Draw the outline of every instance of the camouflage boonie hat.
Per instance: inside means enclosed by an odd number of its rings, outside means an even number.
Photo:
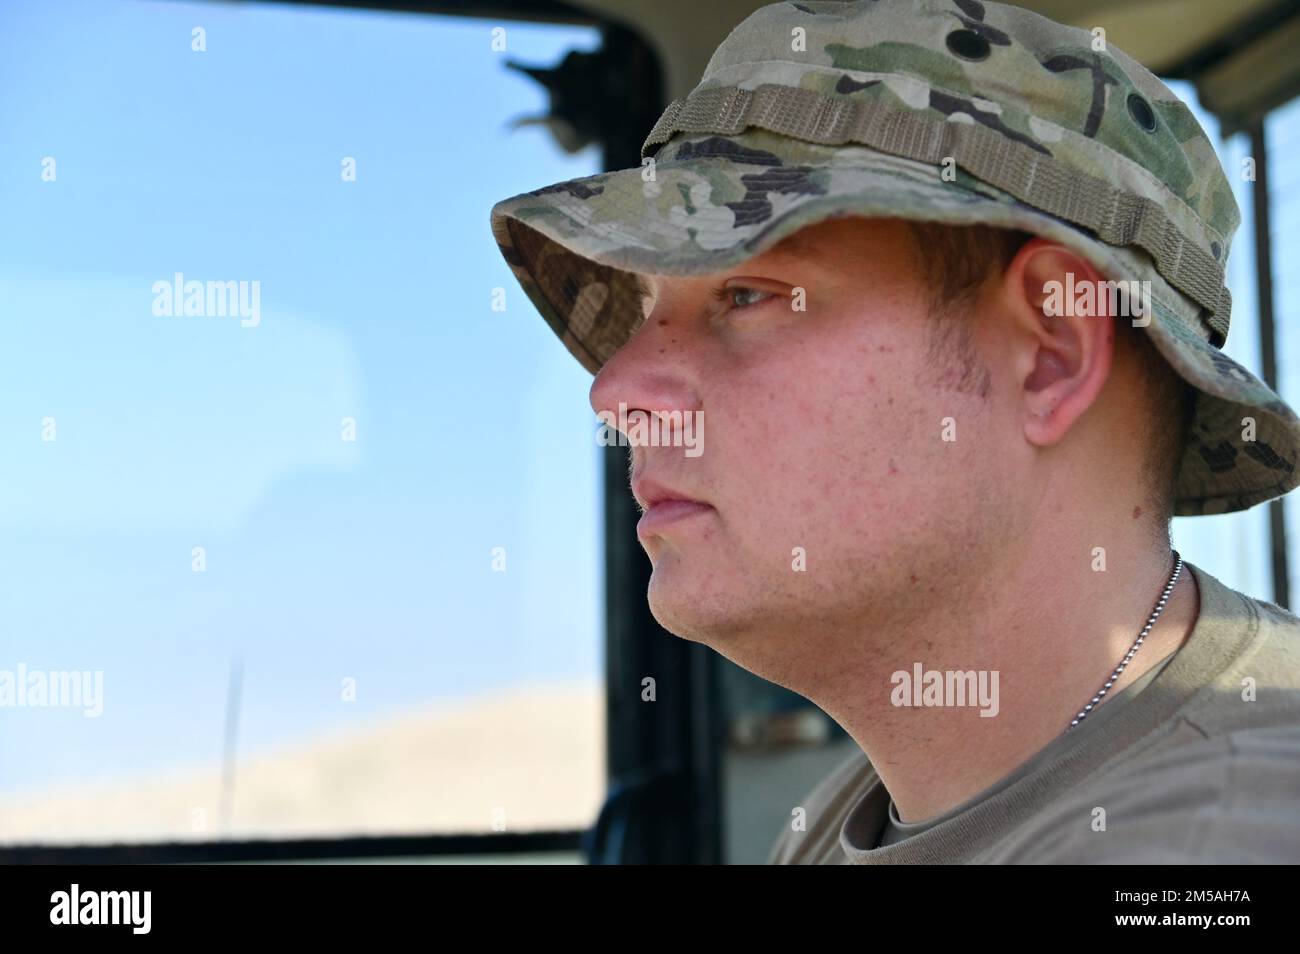
[[[1088,258],[1109,281],[1150,281],[1152,316],[1146,329],[1165,358],[1197,390],[1194,421],[1178,479],[1174,512],[1186,516],[1237,511],[1284,494],[1300,482],[1300,420],[1268,386],[1219,350],[1227,338],[1231,305],[1223,271],[1240,213],[1214,148],[1188,108],[1151,72],[1088,30],[1066,27],[1019,7],[974,0],[803,1],[763,6],[735,28],[714,53],[697,88],[668,107],[642,146],[643,166],[566,181],[501,201],[490,210],[493,235],[523,289],[570,351],[594,374],[645,318],[636,272],[692,276],[733,268],[807,225],[844,214],[1014,227],[1060,242]],[[1256,420],[1255,440],[1242,440],[1246,417]]]

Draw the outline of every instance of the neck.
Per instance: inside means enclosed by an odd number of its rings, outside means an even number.
[[[1143,547],[1122,558],[1111,548],[1109,569],[1101,573],[1087,560],[1061,561],[1058,548],[1043,548],[1051,552],[1018,551],[1014,564],[979,573],[984,588],[966,587],[951,579],[939,582],[923,616],[872,627],[890,635],[835,668],[837,675],[808,696],[845,728],[871,760],[904,822],[920,821],[944,813],[997,782],[1059,736],[1108,679],[1145,626],[1173,571],[1173,554],[1166,548]],[[1089,717],[1186,641],[1199,612],[1199,593],[1186,562],[1167,604],[1133,659]],[[970,672],[964,705],[955,693],[957,680],[947,675]],[[934,676],[915,686],[918,663],[923,674],[937,673],[942,679],[936,690]]]

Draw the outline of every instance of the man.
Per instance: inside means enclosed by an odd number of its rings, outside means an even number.
[[[646,141],[645,166],[553,185],[495,205],[493,233],[530,298],[594,379],[590,401],[605,421],[650,417],[678,436],[697,415],[707,426],[694,457],[666,441],[632,441],[632,491],[645,512],[637,532],[653,564],[649,604],[663,626],[811,699],[842,725],[860,749],[793,810],[770,860],[787,863],[1300,861],[1300,620],[1273,605],[1235,592],[1170,549],[1169,517],[1243,510],[1295,487],[1300,421],[1277,395],[1221,352],[1231,312],[1222,269],[1239,216],[1227,179],[1195,118],[1157,78],[1092,32],[1064,27],[1015,7],[965,0],[774,3],[755,12],[726,37],[692,96],[669,107]]]

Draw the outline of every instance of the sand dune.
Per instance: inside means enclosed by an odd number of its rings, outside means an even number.
[[[605,720],[603,686],[583,683],[527,687],[417,710],[239,760],[228,829],[219,825],[220,773],[219,765],[121,781],[87,781],[55,791],[0,801],[0,842],[138,841],[453,832],[484,832],[586,827],[596,818],[605,790]]]

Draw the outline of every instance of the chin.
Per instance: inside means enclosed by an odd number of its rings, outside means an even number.
[[[647,591],[647,601],[651,612],[657,622],[667,631],[682,638],[701,642],[700,618],[702,603],[698,593],[692,592],[682,574],[668,571],[662,559],[653,570]]]
[[[662,561],[655,569],[648,588],[647,601],[652,614],[660,626],[677,637],[708,646],[726,655],[726,647],[736,643],[752,630],[752,621],[737,619],[723,609],[728,600],[721,600],[718,591],[701,590],[699,576],[691,573],[679,565],[667,565]],[[710,582],[718,582],[715,575]]]

